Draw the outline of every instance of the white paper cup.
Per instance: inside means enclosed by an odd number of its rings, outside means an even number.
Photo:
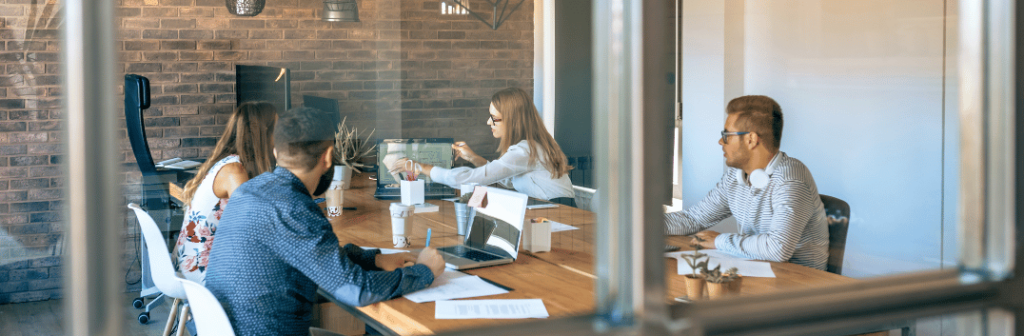
[[[394,248],[406,248],[411,246],[409,239],[412,232],[413,222],[414,222],[411,216],[414,212],[415,206],[411,205],[406,205],[399,203],[392,203],[390,206],[390,210],[392,218],[392,229]]]

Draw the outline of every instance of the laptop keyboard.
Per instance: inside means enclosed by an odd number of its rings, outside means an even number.
[[[483,252],[473,249],[466,248],[460,244],[456,246],[450,246],[437,249],[440,251],[445,252],[460,257],[472,260],[477,262],[481,262],[502,259],[502,257],[492,254]]]

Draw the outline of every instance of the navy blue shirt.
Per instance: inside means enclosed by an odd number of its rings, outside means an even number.
[[[335,298],[349,305],[361,306],[390,299],[428,287],[433,282],[433,275],[427,266],[417,265],[388,272],[382,271],[375,266],[375,257],[380,250],[364,250],[352,244],[339,248],[339,242],[330,224],[301,181],[287,169],[279,167],[272,172],[262,174],[243,184],[234,191],[222,216],[211,251],[205,285],[221,302],[237,335],[308,335],[312,310],[318,286],[333,294]]]

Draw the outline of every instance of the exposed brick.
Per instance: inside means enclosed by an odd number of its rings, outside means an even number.
[[[30,280],[47,279],[49,276],[49,268],[32,268],[34,269],[29,269],[13,270],[9,271],[9,281],[21,281]]]
[[[49,158],[45,154],[40,156],[25,156],[11,157],[10,160],[11,160],[10,165],[13,166],[32,166],[45,165],[49,164]]]
[[[28,200],[47,200],[60,199],[62,195],[62,189],[33,189],[28,191]]]
[[[196,19],[162,19],[159,20],[161,28],[168,29],[177,29],[196,28]]]
[[[160,41],[160,48],[164,50],[194,50],[198,47],[196,41],[180,40],[182,41]]]
[[[34,223],[55,222],[63,222],[64,218],[61,212],[41,212],[39,213],[34,213],[30,215],[30,222]]]
[[[49,210],[49,202],[25,202],[23,203],[10,203],[10,211],[13,213],[36,212]]]
[[[178,30],[165,30],[147,29],[143,31],[142,37],[146,39],[178,39]]]
[[[229,27],[233,29],[253,29],[257,28],[261,29],[266,27],[265,21],[261,19],[231,19],[229,22]]]
[[[26,179],[14,180],[10,181],[10,189],[29,189],[46,188],[50,187],[50,178],[40,178],[38,179]]]
[[[60,168],[55,166],[47,166],[45,167],[31,167],[29,173],[29,177],[45,177],[60,176],[61,172]]]

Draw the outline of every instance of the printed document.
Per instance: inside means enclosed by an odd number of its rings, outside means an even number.
[[[436,302],[435,313],[435,319],[508,319],[531,318],[547,318],[549,315],[541,299],[516,299],[514,300],[476,300],[442,301]]]
[[[477,276],[470,276],[461,272],[446,269],[442,275],[436,278],[430,287],[422,290],[404,295],[404,297],[416,303],[485,296],[509,293],[508,291],[499,287],[493,285],[483,280]]]
[[[552,233],[557,232],[573,230],[577,230],[578,228],[576,227],[557,222],[548,220],[551,226],[551,230],[550,230]]]

